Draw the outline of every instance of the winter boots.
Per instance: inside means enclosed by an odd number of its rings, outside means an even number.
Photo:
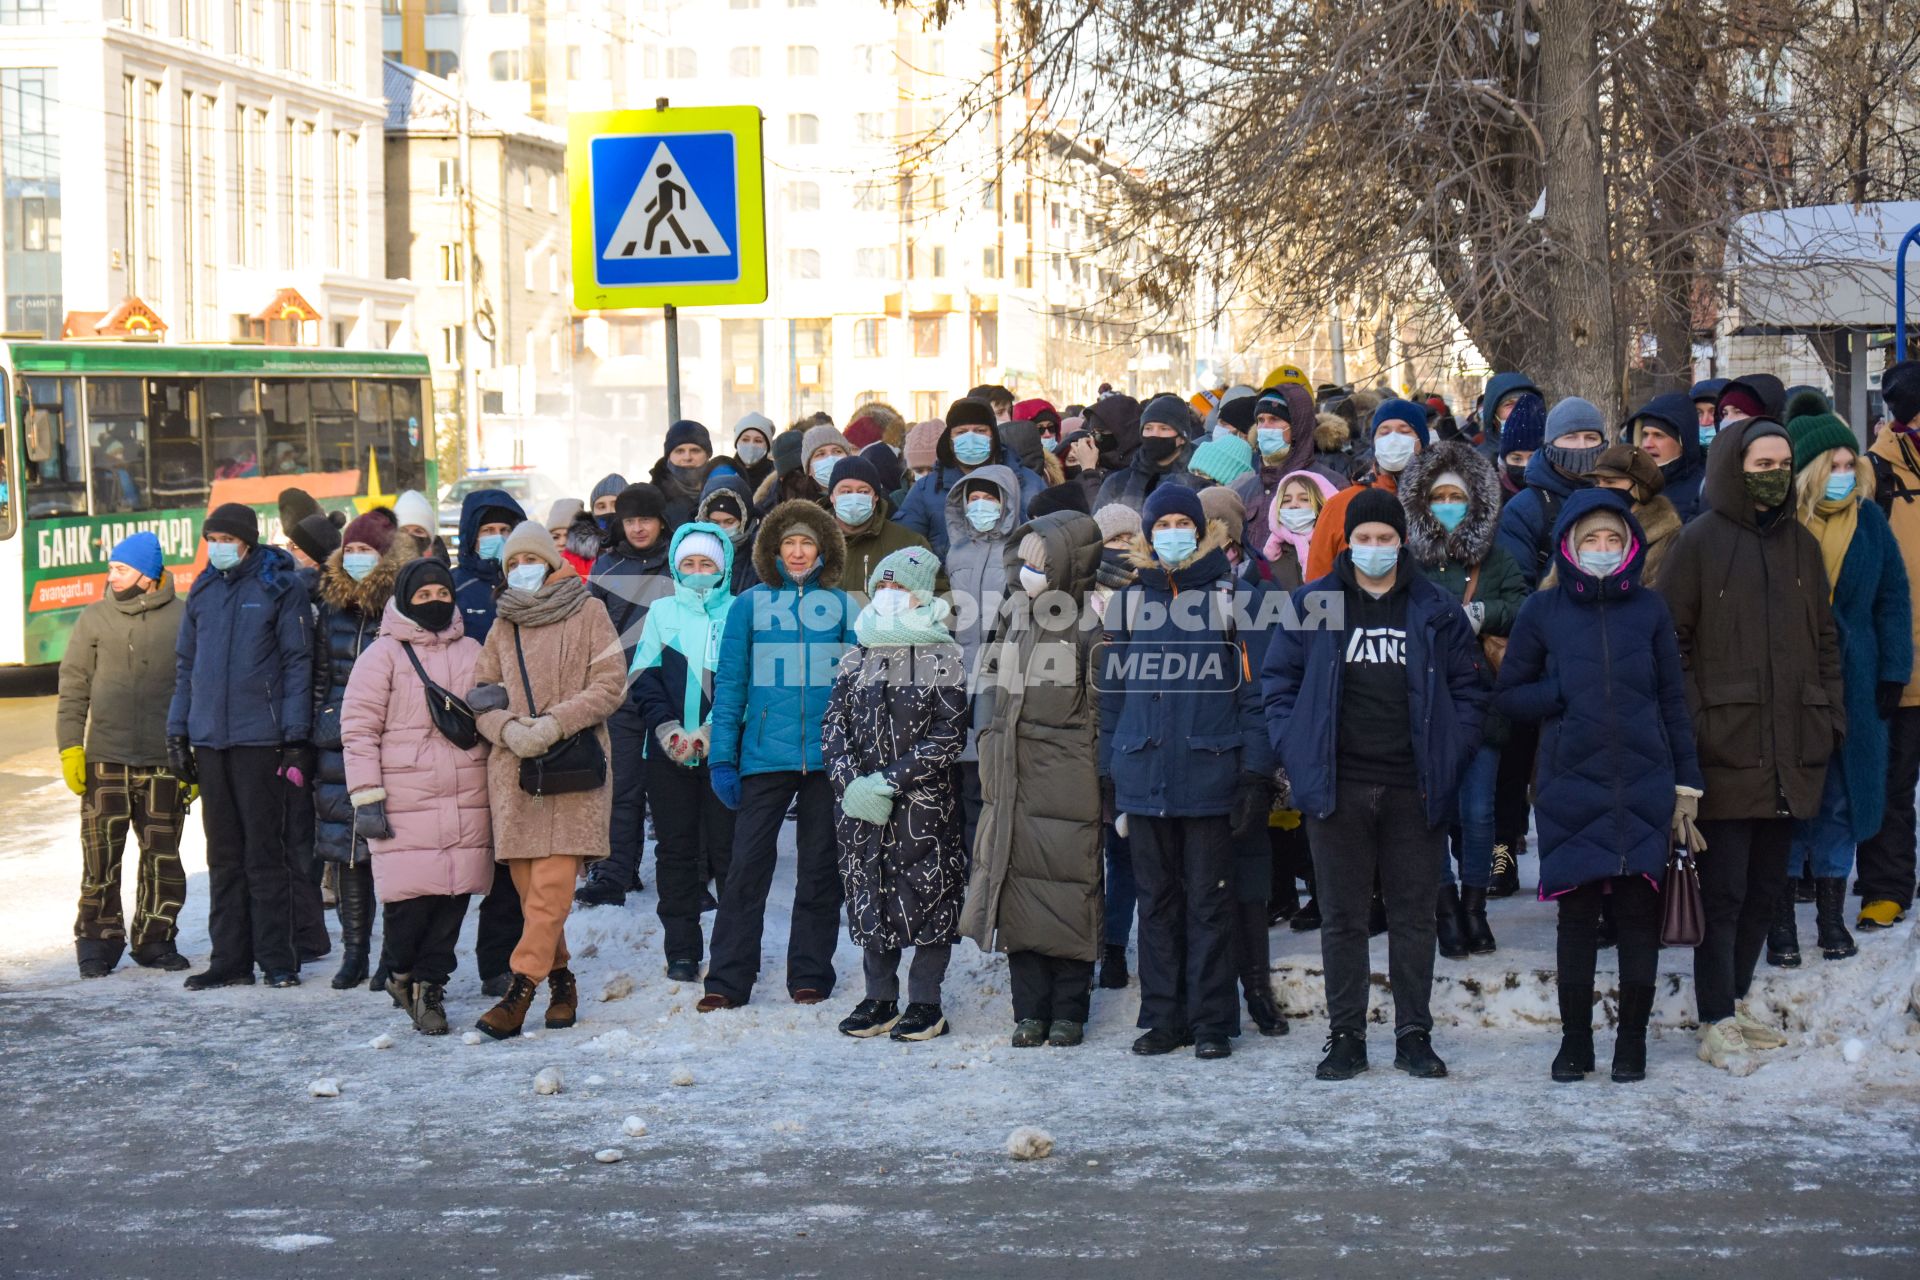
[[[1047,1033],[1047,1044],[1052,1047],[1075,1047],[1080,1045],[1084,1038],[1084,1024],[1073,1020],[1057,1019],[1050,1024]]]
[[[1815,883],[1815,893],[1817,929],[1817,943],[1824,959],[1833,960],[1847,958],[1857,954],[1857,945],[1844,924],[1846,881],[1844,877],[1818,879]]]
[[[1012,1048],[1026,1048],[1039,1047],[1047,1041],[1049,1034],[1049,1024],[1042,1019],[1032,1018],[1019,1021],[1012,1034],[1010,1043]]]
[[[548,978],[550,998],[543,1023],[547,1029],[564,1029],[574,1026],[577,1018],[578,995],[575,978],[569,969],[562,967],[551,971]]]
[[[414,982],[409,974],[390,974],[383,986],[396,1005],[407,1012],[417,1032],[423,1035],[435,1036],[448,1034],[449,1028],[444,1008],[444,985],[439,983]]]
[[[1248,1016],[1263,1036],[1282,1036],[1288,1033],[1289,1025],[1274,996],[1270,978],[1264,973],[1242,977],[1242,987]]]
[[[701,966],[699,960],[689,959],[677,959],[669,962],[666,968],[666,976],[670,981],[681,982],[698,982],[701,976]]]
[[[1618,1014],[1611,1078],[1616,1083],[1638,1082],[1645,1079],[1647,1030],[1656,989],[1651,985],[1623,983],[1619,989]]]
[[[519,1035],[538,985],[530,978],[515,972],[511,977],[507,992],[498,1003],[477,1021],[476,1029],[496,1040],[514,1037]]]
[[[1131,1052],[1138,1056],[1158,1056],[1167,1054],[1193,1043],[1192,1035],[1183,1031],[1164,1028],[1150,1028],[1132,1043]]]
[[[1595,1069],[1595,1053],[1592,1020],[1593,990],[1591,984],[1581,986],[1563,983],[1558,987],[1559,1009],[1564,1031],[1561,1046],[1551,1065],[1551,1078],[1557,1082],[1573,1082],[1582,1080]]]
[[[1896,902],[1886,899],[1877,899],[1872,901],[1864,902],[1856,922],[1857,927],[1868,930],[1887,929],[1904,919],[1905,911]]]
[[[1415,1078],[1430,1079],[1445,1078],[1448,1073],[1446,1066],[1432,1048],[1430,1034],[1424,1029],[1414,1028],[1397,1035],[1394,1067]]]
[[[1104,989],[1125,989],[1129,984],[1126,946],[1122,944],[1107,944],[1104,948],[1098,978],[1098,985]]]
[[[1460,896],[1466,924],[1466,943],[1468,951],[1473,955],[1491,954],[1497,951],[1497,944],[1488,922],[1486,911],[1488,890],[1462,886]]]
[[[949,1026],[939,1005],[922,1003],[909,1003],[889,1031],[889,1038],[895,1041],[914,1042],[930,1040],[948,1034]]]
[[[1445,884],[1439,891],[1436,913],[1436,936],[1439,954],[1446,959],[1465,959],[1469,953],[1467,938],[1468,925],[1458,889],[1453,884]]]
[[[1518,893],[1517,852],[1513,846],[1505,843],[1495,843],[1492,852],[1492,883],[1487,896],[1494,898],[1504,898]]]
[[[1296,932],[1306,932],[1317,931],[1322,927],[1323,919],[1316,895],[1310,897],[1300,910],[1293,915],[1289,922],[1289,928]]]
[[[1790,886],[1782,886],[1783,890],[1778,896],[1773,919],[1766,939],[1766,961],[1771,967],[1800,967],[1802,959],[1798,944],[1794,896]]]
[[[142,967],[171,971],[183,971],[190,968],[190,962],[178,952],[173,941],[146,944],[134,948],[131,954],[136,964]]]
[[[614,873],[601,870],[601,864],[596,863],[594,869],[589,871],[583,884],[574,891],[574,902],[582,906],[625,905],[626,889],[615,882]]]
[[[339,866],[337,912],[341,930],[342,962],[330,984],[334,990],[346,990],[367,982],[370,939],[375,897],[370,862]]]
[[[898,1004],[891,1000],[864,999],[838,1025],[839,1033],[856,1038],[869,1038],[888,1033],[899,1020]]]
[[[1365,1035],[1357,1032],[1337,1031],[1332,1033],[1324,1047],[1325,1056],[1316,1069],[1316,1079],[1323,1081],[1340,1081],[1349,1080],[1368,1069]]]

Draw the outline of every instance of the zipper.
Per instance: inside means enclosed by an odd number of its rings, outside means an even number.
[[[1595,602],[1599,613],[1599,626],[1603,664],[1603,696],[1608,708],[1608,737],[1609,749],[1617,764],[1619,757],[1618,746],[1618,702],[1612,695],[1612,680],[1610,642],[1605,614],[1607,607],[1603,599]],[[1618,875],[1625,876],[1627,871],[1625,839],[1621,826],[1622,802],[1620,768],[1610,768],[1613,797],[1613,816],[1620,859]]]

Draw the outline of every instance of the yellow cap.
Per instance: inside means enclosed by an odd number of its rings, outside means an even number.
[[[1312,385],[1305,372],[1297,366],[1289,364],[1283,364],[1276,367],[1268,374],[1263,386],[1270,387],[1288,384],[1296,384],[1311,390]]]

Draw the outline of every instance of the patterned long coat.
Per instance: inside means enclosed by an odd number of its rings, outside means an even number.
[[[885,949],[955,943],[969,875],[954,768],[967,742],[969,717],[964,664],[957,644],[857,646],[841,659],[824,722],[824,753],[836,797],[836,837],[850,936],[862,948]],[[880,826],[846,816],[837,801],[855,777],[882,771],[895,789],[890,821]]]

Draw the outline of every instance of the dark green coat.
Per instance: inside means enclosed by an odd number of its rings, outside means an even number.
[[[167,763],[167,716],[175,678],[175,647],[185,608],[168,570],[156,590],[124,603],[109,593],[81,611],[60,666],[56,731],[59,749],[84,745],[88,761],[163,768]]]

